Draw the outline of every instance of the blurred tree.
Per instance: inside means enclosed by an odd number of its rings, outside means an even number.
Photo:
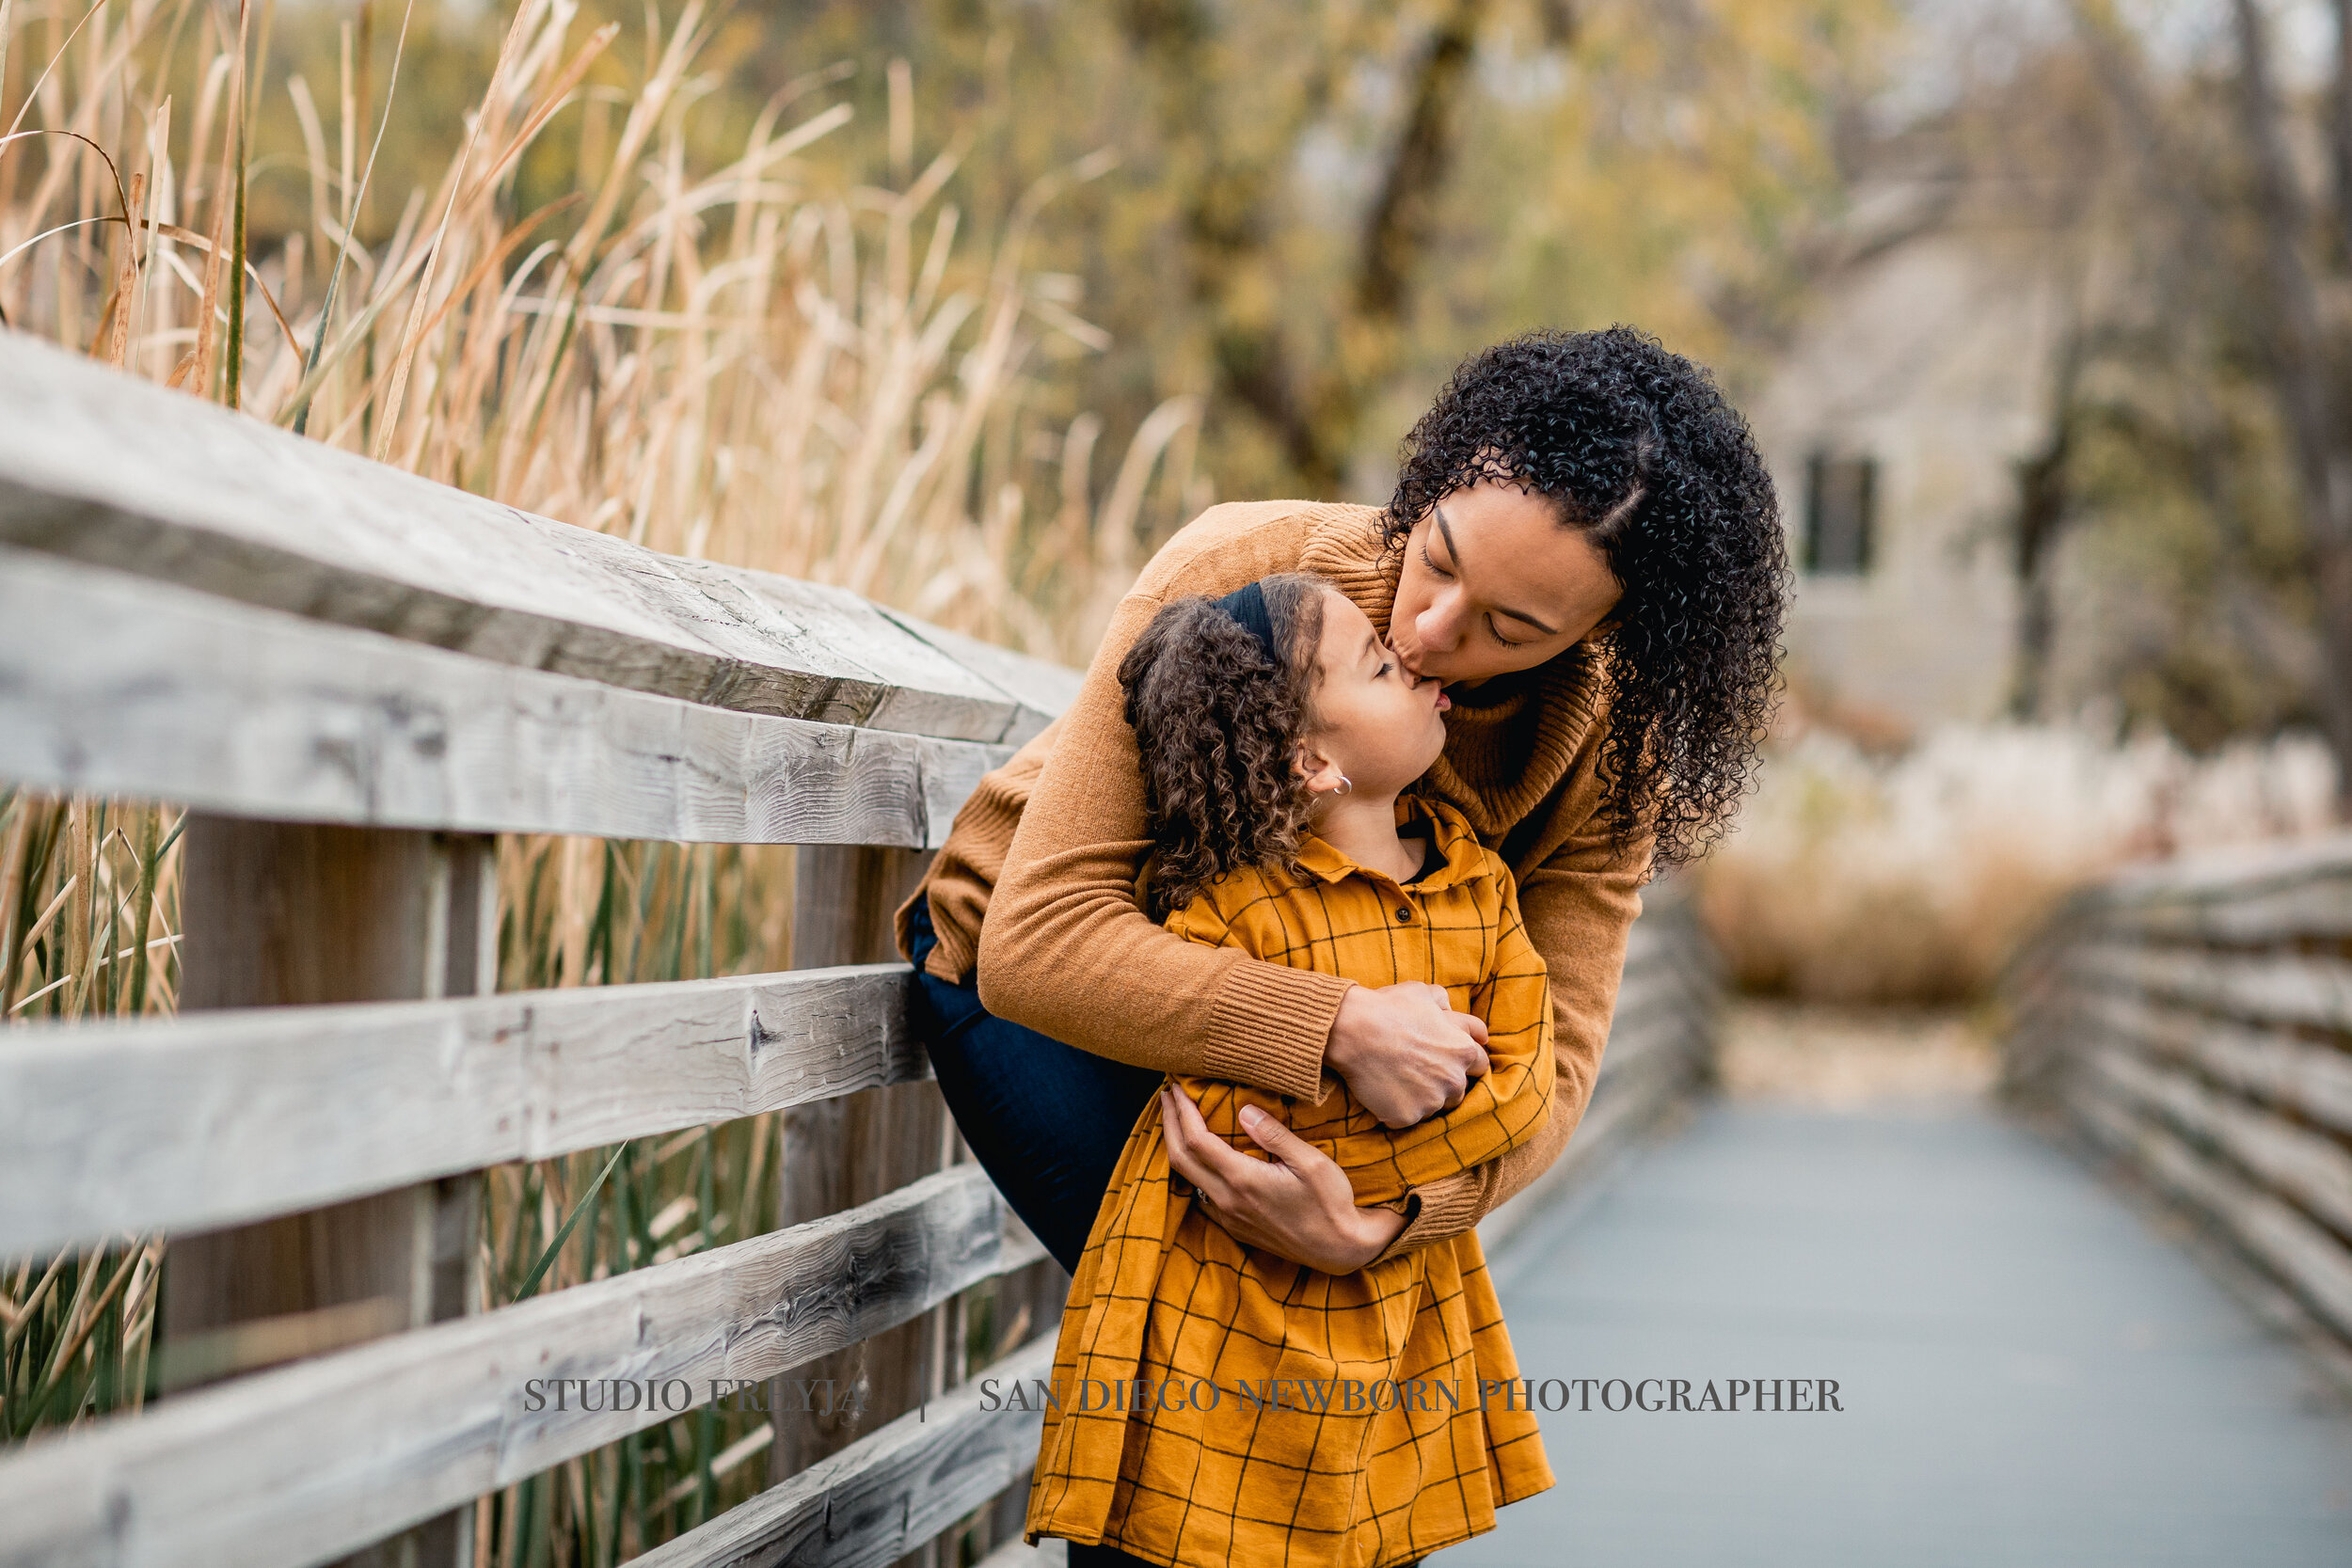
[[[1206,317],[1217,390],[1245,407],[1272,433],[1293,472],[1311,495],[1337,494],[1357,442],[1367,399],[1394,371],[1422,264],[1437,234],[1438,195],[1459,148],[1461,110],[1479,32],[1494,8],[1490,0],[1449,0],[1432,24],[1410,72],[1409,109],[1388,151],[1324,354],[1290,332],[1262,273],[1279,261],[1274,242],[1289,172],[1286,157],[1309,125],[1327,112],[1337,59],[1316,58],[1289,105],[1282,135],[1248,151],[1229,146],[1216,116],[1199,113],[1201,86],[1215,79],[1218,8],[1203,0],[1127,0],[1121,10],[1130,42],[1152,81],[1162,134],[1182,148],[1176,161],[1191,172],[1190,187],[1180,198],[1191,300]],[[1570,26],[1565,7],[1547,8],[1549,24],[1564,43]]]
[[[2340,286],[2349,260],[2344,241],[2352,229],[2352,0],[2334,0],[2338,46],[2329,143],[2334,158],[2333,179],[2325,187],[2332,201],[2310,199],[2289,151],[2282,106],[2270,60],[2265,18],[2254,0],[2233,0],[2237,59],[2236,87],[2251,178],[2250,215],[2259,231],[2265,359],[2291,444],[2326,657],[2318,697],[2347,804],[2352,806],[2352,423],[2347,423],[2346,376],[2352,370],[2341,312],[2324,310],[2317,274],[2326,268]]]
[[[1026,389],[1025,445],[1002,464],[1059,465],[1077,494],[1098,503],[1120,483],[1093,456],[1122,452],[1147,419],[1179,394],[1204,398],[1134,513],[1139,552],[1217,494],[1385,499],[1395,442],[1459,357],[1515,329],[1634,321],[1720,369],[1737,393],[1762,367],[1814,272],[1813,238],[1845,196],[1832,144],[1870,90],[1898,19],[1889,0],[1318,0],[1303,6],[1232,0],[823,0],[725,6],[685,0],[661,7],[710,36],[639,158],[688,160],[735,145],[764,113],[801,119],[843,101],[856,117],[794,172],[817,192],[873,203],[939,159],[973,255],[987,255],[1026,195],[1105,149],[1119,160],[1109,175],[1061,188],[1031,215],[1032,309],[1056,326],[1035,352],[1071,359]],[[252,224],[264,249],[314,204],[306,168],[369,147],[405,8],[376,0],[284,11],[261,76],[262,95],[304,107],[260,122]],[[441,166],[467,134],[465,112],[493,67],[505,9],[422,0],[410,22],[380,177],[358,229],[378,245],[405,220],[406,170]],[[622,28],[559,117],[524,158],[511,196],[517,217],[602,182],[669,23],[612,0],[581,0],[575,34],[610,20]],[[553,211],[537,233],[561,246],[584,213]],[[899,60],[914,89],[894,102],[889,84]]]
[[[2010,705],[2011,717],[2027,722],[2045,719],[2050,669],[2057,633],[2057,567],[2064,531],[2079,515],[2070,489],[2070,471],[2085,413],[2081,383],[2088,344],[2079,322],[2071,322],[2063,331],[2053,376],[2052,408],[2043,443],[2017,466],[2018,499],[2013,521],[2014,570],[2019,588],[2017,646]]]
[[[2042,286],[2052,303],[2040,439],[2018,466],[2005,528],[2019,596],[2010,708],[2020,719],[2049,718],[2108,703],[2124,722],[2151,721],[2199,751],[2296,723],[2338,724],[2330,709],[2347,683],[2327,678],[2328,636],[2320,610],[2322,537],[2297,486],[2295,429],[2281,390],[2277,268],[2239,59],[2206,55],[2160,70],[2106,0],[2074,0],[2072,32],[2018,55],[1994,79],[1967,82],[1949,109],[1913,133],[1935,137],[1958,180],[2016,230],[2020,286]],[[2305,231],[2294,261],[2321,254],[2320,235]]]
[[[1028,183],[1100,147],[1120,154],[1116,172],[1057,199],[1040,223],[1037,242],[1074,285],[1058,308],[1081,309],[1109,339],[1072,395],[1104,420],[1101,447],[1111,451],[1170,394],[1207,395],[1200,465],[1224,494],[1384,497],[1392,445],[1456,360],[1488,341],[1527,325],[1639,322],[1740,380],[1761,363],[1806,277],[1806,238],[1843,196],[1830,144],[1840,119],[1875,84],[1875,58],[1896,24],[1886,0],[1690,0],[1666,8],[1611,0],[1342,0],[1297,6],[1148,0],[1095,8],[1061,0],[900,0],[762,11],[760,43],[737,60],[754,97],[823,59],[854,59],[861,123],[845,141],[850,157],[882,167],[881,67],[894,51],[911,59],[929,138],[970,137],[955,183],[974,213],[1003,212]],[[1155,532],[1182,519],[1181,507],[1147,518]]]

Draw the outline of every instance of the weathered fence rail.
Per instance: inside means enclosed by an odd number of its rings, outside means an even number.
[[[798,1370],[873,1378],[884,1424],[862,1433],[779,1412],[770,1489],[645,1556],[657,1563],[892,1563],[996,1498],[1001,1537],[1038,1438],[1034,1413],[986,1407],[976,1380],[1044,1371],[1059,1275],[957,1146],[907,1022],[911,977],[885,955],[880,919],[980,775],[1064,706],[1078,677],[806,583],[663,556],[362,462],[0,331],[0,780],[39,789],[138,797],[190,806],[183,853],[182,1016],[0,1030],[0,1259],[168,1231],[166,1339],[187,1346],[254,1325],[345,1313],[324,1351],[36,1440],[0,1458],[0,1564],[307,1564],[343,1559],[471,1568],[474,1500],[679,1413],[532,1403],[530,1379],[683,1383],[694,1397]],[[495,832],[800,845],[792,974],[496,994]],[[781,1229],[479,1313],[478,1171],[771,1111],[786,1113]],[[1558,1169],[1486,1226],[1498,1237],[1704,1073],[1717,979],[1693,913],[1670,885],[1634,931],[1616,1025],[1592,1107]],[[1003,1358],[961,1385],[944,1305],[973,1285],[1025,1270],[1036,1307],[998,1338]]]
[[[721,708],[523,668],[220,599],[193,589],[0,546],[0,774],[55,789],[160,799],[247,816],[479,832],[529,832],[694,841],[933,846],[944,838],[955,806],[1009,747]]]
[[[1001,1200],[977,1165],[942,1172],[844,1213],[288,1367],[33,1445],[0,1467],[1,1560],[294,1566],[328,1560],[711,1400],[713,1383],[763,1382],[918,1316],[966,1287],[1039,1259],[1037,1244],[1007,1242]],[[532,1379],[619,1380],[660,1391],[680,1381],[679,1403],[562,1409],[544,1383],[536,1410],[527,1387]],[[862,1460],[852,1456],[839,1469],[854,1480]]]
[[[874,1408],[887,1418],[953,1377],[943,1302],[1042,1258],[981,1174],[956,1155],[906,1019],[910,976],[877,958],[875,893],[917,867],[976,781],[1064,705],[1077,676],[805,583],[662,556],[358,460],[0,333],[0,778],[31,788],[143,797],[193,807],[184,841],[183,1016],[0,1032],[0,1257],[168,1230],[166,1340],[359,1307],[392,1308],[337,1320],[347,1347],[166,1399],[0,1456],[0,1563],[303,1563],[339,1559],[403,1531],[426,1563],[471,1564],[469,1501],[677,1413],[528,1410],[528,1378],[683,1379],[698,1397],[894,1334]],[[804,972],[497,996],[490,832],[805,845],[793,946]],[[476,1315],[473,1171],[780,1109],[790,1115],[784,1229]],[[965,1450],[1018,1455],[1018,1417],[973,1410],[912,1447],[890,1433],[799,1433],[780,1412],[777,1449],[822,1458],[791,1482],[826,1524],[793,1548],[837,1561],[889,1533],[847,1529],[856,1500],[914,1481],[944,1529],[1012,1480]]]
[[[2012,969],[2008,988],[2015,1017],[2004,1061],[2004,1090],[2021,1101],[2058,1107],[2091,1140],[2132,1164],[2293,1293],[2319,1326],[2352,1345],[2352,839],[2305,848],[2148,870],[2117,879],[2074,898]]]
[[[0,1055],[0,1258],[125,1233],[207,1228],[512,1161],[535,1160],[927,1077],[924,1051],[907,1027],[905,966],[869,965],[702,981],[574,989],[434,1001],[218,1010],[166,1019],[26,1028]]]

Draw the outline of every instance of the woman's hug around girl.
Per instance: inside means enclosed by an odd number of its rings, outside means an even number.
[[[1479,1026],[1489,1064],[1456,1105],[1404,1129],[1387,1126],[1334,1077],[1319,1101],[1182,1074],[1136,1117],[1079,1262],[1062,1325],[1027,1528],[1161,1563],[1402,1564],[1493,1527],[1494,1510],[1553,1482],[1526,1402],[1483,1399],[1519,1376],[1474,1230],[1335,1275],[1239,1243],[1170,1171],[1168,1120],[1196,1115],[1213,1134],[1248,1152],[1278,1126],[1309,1142],[1345,1171],[1359,1204],[1380,1204],[1501,1156],[1542,1127],[1555,1079],[1546,968],[1525,933],[1510,872],[1454,807],[1411,790],[1446,743],[1442,684],[1409,674],[1360,609],[1324,578],[1285,572],[1220,598],[1183,597],[1159,611],[1119,668],[1140,754],[1154,852],[1145,868],[1144,905],[1179,937],[1371,986],[1427,985]]]

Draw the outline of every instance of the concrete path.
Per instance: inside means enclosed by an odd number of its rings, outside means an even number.
[[[1591,1195],[1534,1223],[1493,1259],[1523,1370],[1531,1377],[1570,1379],[1836,1379],[1843,1414],[1552,1412],[1541,1417],[1557,1486],[1502,1512],[1497,1531],[1431,1558],[1433,1568],[1730,1568],[1786,1563],[1810,1568],[2210,1568],[2352,1566],[2352,1412],[2336,1387],[2265,1330],[2148,1221],[2064,1154],[1972,1099],[1838,1111],[1765,1100],[1710,1100]]]

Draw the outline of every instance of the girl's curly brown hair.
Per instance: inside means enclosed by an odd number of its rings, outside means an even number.
[[[1206,596],[1191,596],[1168,603],[1147,626],[1118,667],[1126,717],[1138,743],[1150,829],[1158,847],[1144,903],[1153,920],[1164,920],[1225,872],[1260,863],[1294,866],[1311,800],[1294,762],[1311,723],[1311,700],[1328,581],[1308,573],[1283,573],[1259,579],[1280,659],[1269,659],[1258,639]]]

